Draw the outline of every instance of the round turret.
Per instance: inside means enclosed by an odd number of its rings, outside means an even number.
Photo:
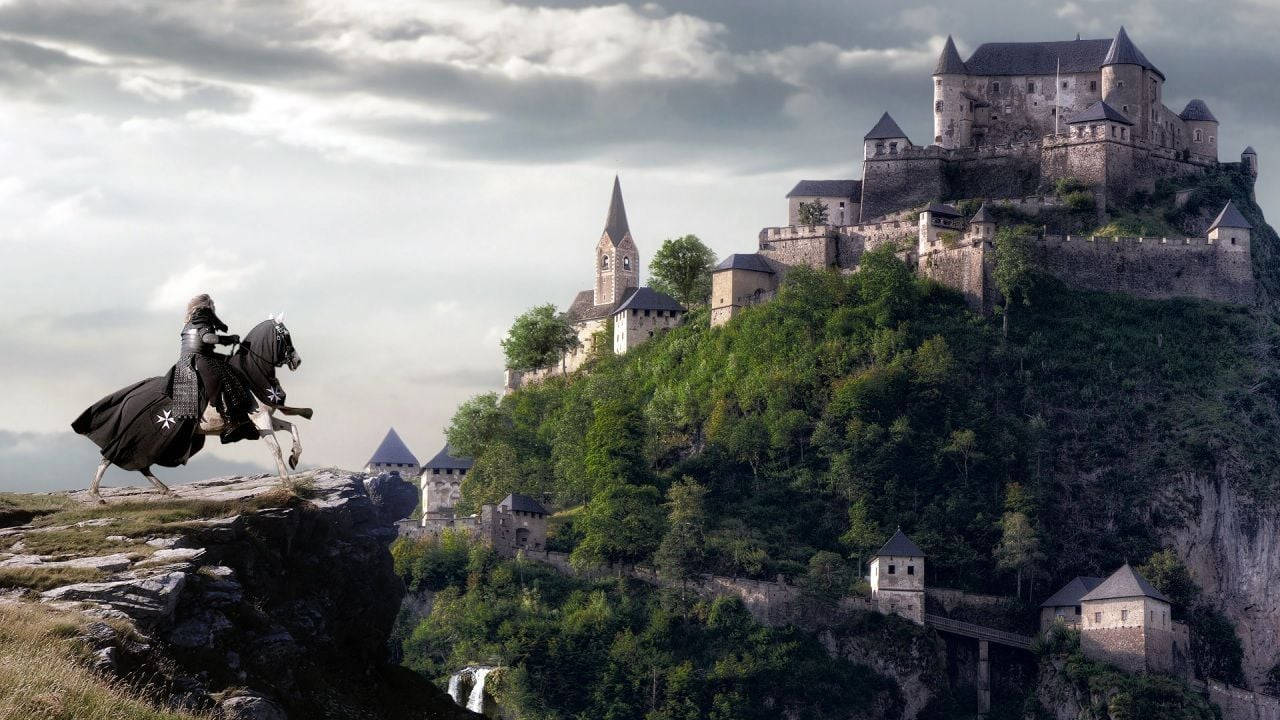
[[[1101,67],[1102,99],[1135,123],[1137,137],[1153,140],[1160,139],[1153,136],[1153,130],[1159,125],[1159,118],[1154,116],[1161,105],[1161,91],[1164,77],[1129,39],[1125,30],[1122,26],[1113,41]]]
[[[1252,177],[1256,180],[1258,173],[1258,159],[1256,151],[1251,146],[1247,146],[1241,154],[1241,161],[1249,170]]]
[[[948,37],[933,74],[934,89],[934,144],[947,148],[969,146],[972,120],[969,110],[970,99],[965,96],[964,81],[967,70],[957,51],[952,38]]]
[[[1186,131],[1186,145],[1192,153],[1207,158],[1217,160],[1218,155],[1217,150],[1218,122],[1203,100],[1193,98],[1179,115],[1184,122]]]

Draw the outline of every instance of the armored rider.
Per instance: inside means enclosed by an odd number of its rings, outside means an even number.
[[[202,398],[218,410],[225,422],[221,437],[223,444],[243,439],[255,439],[260,435],[248,415],[257,406],[243,378],[228,362],[227,357],[214,351],[217,346],[239,344],[239,335],[219,333],[229,327],[217,317],[213,300],[205,293],[193,298],[188,305],[185,324],[182,331],[180,356],[175,368],[172,393],[174,414],[177,419],[199,418]]]

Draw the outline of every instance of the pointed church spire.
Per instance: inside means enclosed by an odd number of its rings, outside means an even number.
[[[618,176],[616,174],[605,225],[604,232],[615,246],[630,232]]]
[[[953,40],[952,36],[948,35],[946,42],[933,73],[934,76],[950,74],[967,74],[967,68],[959,55]]]

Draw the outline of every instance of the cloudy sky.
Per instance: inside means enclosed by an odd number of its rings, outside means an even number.
[[[1280,186],[1266,171],[1280,146],[1272,121],[1280,112],[1277,0],[1206,2],[996,0],[977,2],[715,0],[598,5],[568,0],[246,0],[234,1],[0,0],[0,400],[0,490],[85,485],[97,457],[92,443],[69,432],[67,423],[97,397],[137,379],[164,372],[175,358],[184,300],[208,290],[236,331],[283,309],[305,364],[284,382],[292,402],[317,408],[315,420],[302,426],[306,463],[360,467],[390,425],[425,459],[441,447],[443,427],[459,401],[502,384],[500,339],[513,316],[536,302],[564,304],[587,286],[614,172],[621,175],[633,232],[645,258],[668,236],[695,232],[721,254],[751,249],[758,228],[785,220],[783,194],[800,178],[859,177],[861,137],[886,108],[918,143],[930,137],[930,71],[948,32],[966,57],[981,42],[1111,37],[1120,24],[1168,77],[1165,93],[1171,107],[1202,96],[1220,119],[1224,160],[1252,143],[1261,157],[1260,201],[1269,208]],[[160,473],[171,480],[267,466],[263,446],[209,449],[188,468]],[[109,484],[135,481],[113,469]]]

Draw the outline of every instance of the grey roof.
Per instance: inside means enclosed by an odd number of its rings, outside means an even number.
[[[1061,607],[1078,605],[1083,597],[1088,593],[1104,582],[1103,578],[1084,576],[1080,576],[1073,579],[1043,602],[1040,607]]]
[[[933,75],[956,74],[964,74],[968,72],[964,62],[961,59],[952,38],[949,34],[933,73]]]
[[[730,255],[714,268],[713,272],[728,270],[745,270],[773,274],[774,271],[759,253],[736,253]]]
[[[417,465],[418,461],[393,428],[391,428],[371,457],[367,464],[402,464]]]
[[[962,214],[954,207],[949,205],[937,203],[932,203],[925,208],[925,212],[927,212],[938,215],[945,215],[953,217],[958,217]]]
[[[1246,148],[1242,151],[1242,155],[1249,154],[1257,154],[1252,146],[1246,146]]]
[[[924,557],[926,556],[919,547],[898,528],[894,534],[876,554],[876,556]]]
[[[1099,100],[1084,110],[1076,114],[1068,120],[1068,124],[1073,124],[1106,120],[1131,125],[1135,124],[1122,113],[1103,101]]]
[[[500,504],[514,511],[524,512],[545,515],[550,514],[539,502],[526,495],[516,493],[512,493],[505,498]]]
[[[615,246],[621,242],[624,236],[630,233],[621,191],[619,178],[615,176],[611,199],[607,214],[604,232]]]
[[[854,201],[860,201],[862,184],[861,180],[801,180],[785,197],[835,197],[848,198]]]
[[[1110,39],[1076,40],[1070,41],[987,43],[979,46],[964,64],[971,75],[1054,75],[1061,61],[1061,73],[1078,73],[1099,71],[1112,43]]]
[[[1210,226],[1209,231],[1219,227],[1251,229],[1254,228],[1240,212],[1235,205],[1230,199]]]
[[[614,313],[622,312],[629,309],[646,310],[669,310],[683,312],[685,309],[677,300],[666,294],[648,287],[641,287],[634,290],[619,303]]]
[[[884,112],[873,128],[864,136],[864,140],[869,139],[907,138],[907,136],[889,114],[888,112]]]
[[[970,220],[971,223],[995,223],[996,221],[994,217],[988,208],[987,204],[984,202],[976,213]]]
[[[1121,567],[1099,585],[1081,597],[1081,601],[1093,601],[1122,598],[1139,597],[1149,597],[1169,603],[1169,600],[1127,563]]]
[[[472,458],[467,457],[456,454],[450,445],[446,444],[434,457],[423,466],[424,469],[470,469],[474,463]]]
[[[578,292],[565,313],[572,322],[579,322],[607,317],[613,314],[617,304],[612,302],[600,305],[596,305],[594,301],[594,290],[589,289]],[[632,287],[624,289],[622,295],[624,299],[636,289]]]
[[[1200,99],[1191,99],[1178,116],[1185,121],[1205,121],[1218,122],[1217,118],[1213,115],[1204,101]]]
[[[1155,72],[1164,80],[1164,74],[1156,68],[1132,42],[1129,38],[1123,26],[1121,26],[1110,47],[1102,63],[1103,66],[1109,65],[1126,64],[1139,65]]]

